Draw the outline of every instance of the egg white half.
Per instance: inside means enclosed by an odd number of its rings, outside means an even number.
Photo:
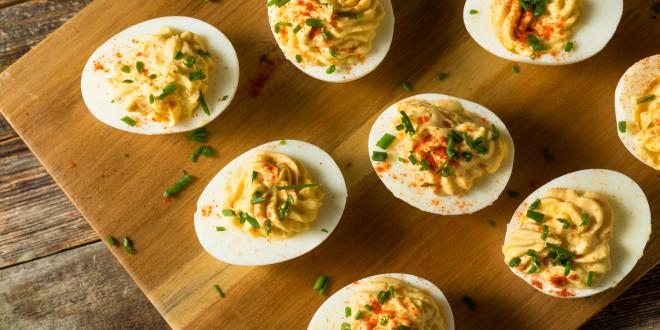
[[[217,259],[230,264],[239,265],[265,265],[278,263],[297,257],[310,251],[323,242],[332,232],[339,222],[343,213],[347,197],[347,188],[341,171],[331,156],[317,146],[305,142],[293,140],[285,140],[286,144],[276,141],[264,144],[247,151],[230,162],[212,179],[202,193],[197,203],[197,210],[194,216],[194,224],[197,236],[201,244],[207,252]],[[221,213],[223,202],[227,198],[226,184],[246,160],[259,151],[280,152],[298,160],[309,170],[314,181],[320,184],[325,195],[317,219],[311,225],[309,230],[281,240],[272,240],[262,237],[254,237],[234,226],[229,218],[222,217]],[[212,205],[212,213],[206,217],[202,215],[202,209]],[[225,227],[226,231],[217,232],[217,226]]]
[[[610,242],[611,260],[612,269],[604,275],[598,284],[592,288],[580,289],[567,289],[573,296],[558,295],[554,292],[562,291],[537,278],[543,284],[542,288],[534,286],[531,282],[535,278],[515,268],[509,267],[512,272],[524,280],[537,290],[554,297],[569,298],[577,298],[590,296],[601,292],[617,285],[630,272],[642,255],[651,233],[651,218],[650,207],[644,193],[637,183],[625,175],[618,172],[604,169],[588,169],[570,173],[554,179],[536,190],[527,197],[517,209],[506,228],[505,243],[511,234],[519,227],[519,216],[525,216],[527,208],[534,200],[542,198],[547,190],[554,188],[567,188],[583,192],[588,191],[598,192],[606,197],[613,210],[613,236]]]
[[[465,195],[437,195],[427,187],[418,187],[413,177],[409,174],[411,170],[404,163],[400,162],[394,157],[388,157],[391,166],[389,170],[377,174],[381,180],[394,196],[419,209],[431,213],[447,215],[470,214],[491,205],[499,196],[505,188],[511,175],[515,152],[513,140],[505,125],[493,112],[478,104],[465,100],[441,94],[419,94],[405,99],[401,102],[411,99],[422,99],[430,102],[447,99],[458,101],[464,109],[486,119],[495,126],[500,133],[500,138],[506,139],[509,147],[508,153],[497,172],[482,177]],[[400,116],[397,107],[398,102],[384,110],[374,123],[369,134],[368,146],[370,160],[373,151],[384,151],[375,145],[379,139],[386,133],[397,135],[393,124]],[[374,169],[382,162],[371,161]]]
[[[490,8],[492,0],[467,0],[464,7],[463,16],[465,27],[474,40],[487,51],[501,58],[516,62],[543,65],[563,65],[575,63],[585,60],[595,55],[603,49],[615,33],[623,12],[623,0],[584,0],[583,12],[580,18],[580,23],[571,40],[575,44],[574,49],[569,52],[562,52],[555,57],[549,54],[542,55],[533,60],[529,57],[513,53],[504,47],[500,42],[491,26],[490,17]],[[478,14],[470,14],[470,10],[477,10]]]
[[[442,314],[445,320],[445,328],[448,330],[454,330],[454,319],[450,304],[440,289],[430,281],[421,278],[414,275],[398,273],[383,274],[371,276],[352,283],[344,287],[335,293],[324,302],[318,309],[309,323],[308,330],[317,330],[340,329],[340,324],[346,320],[345,313],[345,307],[354,293],[360,290],[359,287],[360,282],[365,282],[375,278],[385,277],[389,277],[401,280],[412,286],[416,287],[425,291],[431,295],[436,301],[440,305]]]
[[[381,0],[385,12],[385,16],[377,29],[372,48],[363,63],[352,65],[349,72],[340,66],[337,66],[337,70],[331,74],[326,73],[328,66],[308,65],[303,63],[299,63],[293,58],[286,58],[296,67],[308,75],[319,80],[335,83],[340,83],[352,81],[365,76],[377,68],[379,64],[383,61],[389,51],[393,39],[395,19],[391,0]],[[277,21],[275,13],[277,6],[269,6],[268,13],[270,28],[279,47],[282,48],[280,40],[278,36],[274,31],[273,26]]]
[[[630,67],[622,76],[617,85],[615,92],[615,115],[616,119],[615,126],[619,137],[629,152],[642,162],[651,167],[654,167],[648,161],[643,159],[636,151],[635,136],[631,135],[629,129],[624,132],[619,132],[618,125],[618,121],[635,122],[634,111],[637,105],[636,99],[647,85],[654,81],[660,73],[660,55],[653,55],[637,62]]]
[[[83,70],[81,80],[81,88],[83,99],[88,109],[97,119],[110,126],[128,132],[148,135],[178,133],[192,130],[204,126],[220,115],[231,102],[237,89],[239,77],[239,65],[236,53],[231,43],[218,29],[203,21],[189,17],[177,16],[171,16],[152,19],[132,26],[113,36],[99,47],[89,58]],[[214,69],[209,74],[209,85],[205,98],[211,112],[210,116],[206,115],[199,106],[194,112],[192,117],[181,120],[172,127],[168,127],[160,123],[143,120],[136,126],[130,126],[120,120],[125,116],[140,117],[134,113],[126,111],[120,102],[111,102],[114,98],[112,88],[108,81],[109,73],[100,70],[94,71],[94,61],[103,62],[117,52],[130,45],[130,41],[147,34],[156,34],[161,27],[169,27],[178,32],[190,31],[200,36],[205,42],[214,62]],[[225,95],[227,99],[222,100]]]

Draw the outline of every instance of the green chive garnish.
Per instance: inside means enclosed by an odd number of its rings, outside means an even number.
[[[186,137],[189,140],[204,143],[202,142],[206,142],[206,138],[209,134],[209,132],[204,128],[198,128],[188,133]]]
[[[326,229],[321,229],[321,231],[325,233],[329,233],[330,232]]]
[[[162,194],[166,198],[170,197],[176,194],[181,191],[181,190],[192,182],[194,178],[184,171],[182,176]]]
[[[144,69],[144,63],[140,61],[137,61],[136,64],[136,69],[138,73],[142,73]]]
[[[545,241],[549,233],[549,228],[548,226],[544,224],[542,228],[541,239]]]
[[[373,151],[372,156],[373,157],[371,157],[373,161],[385,161],[388,157],[388,153],[386,152]]]
[[[297,63],[301,63],[303,58],[302,57],[301,55],[297,55],[296,54],[295,59]]]
[[[308,26],[319,28],[322,28],[324,25],[322,20],[318,19],[306,19],[305,24]]]
[[[348,323],[347,322],[343,322],[341,325],[341,330],[351,330],[351,325]]]
[[[221,99],[221,101],[226,101],[227,100],[229,96],[228,95],[224,95]]]
[[[322,32],[322,35],[323,39],[327,40],[331,39],[331,34],[327,31],[328,30],[324,28]]]
[[[262,192],[258,191],[257,190],[254,194],[252,199],[251,200],[251,204],[253,205],[262,203],[266,201],[266,198],[264,197]]]
[[[411,92],[412,90],[412,85],[408,82],[403,82],[402,84],[402,88],[407,92]]]
[[[574,43],[569,41],[565,46],[564,49],[565,52],[569,52],[573,49],[574,45]]]
[[[120,69],[121,71],[125,73],[129,73],[131,72],[131,68],[127,65],[123,65]]]
[[[400,111],[402,123],[404,125],[405,129],[405,133],[406,133],[412,136],[413,135],[415,134],[415,130],[408,116],[404,111]]]
[[[510,266],[508,267],[515,267],[519,265],[521,261],[522,260],[518,257],[514,257],[516,258],[511,259],[508,265]]]
[[[280,221],[284,221],[289,210],[290,205],[294,204],[293,203],[293,199],[291,195],[287,196],[287,200],[283,203],[277,208],[279,217]]]
[[[491,140],[498,140],[500,136],[500,135],[499,131],[494,124],[492,124],[490,125],[491,131]]]
[[[390,134],[386,133],[378,140],[379,141],[375,144],[379,147],[383,149],[387,149],[391,143],[395,140],[395,136],[394,136]]]
[[[255,229],[259,229],[260,227],[259,223],[256,219],[245,212],[240,212],[239,215],[239,217],[241,224],[245,222],[246,221]]]
[[[637,100],[637,104],[640,104],[652,101],[656,99],[656,95],[650,95],[642,97]]]
[[[155,101],[155,97],[153,95],[149,95],[148,100],[150,104],[153,104]]]
[[[115,238],[111,235],[108,235],[106,239],[108,245],[113,246],[117,246],[118,244],[118,243]]]
[[[336,66],[334,65],[332,65],[326,69],[326,74],[331,74],[335,72],[336,70]]]
[[[426,170],[430,169],[430,165],[426,159],[422,159],[421,162],[421,170]]]
[[[474,15],[479,13],[479,11],[477,10],[471,9],[469,12],[470,15]]]
[[[254,171],[252,171],[251,180],[252,182],[257,178],[258,174],[258,172]]]
[[[174,59],[177,60],[182,58],[183,56],[183,54],[181,50],[180,50],[176,52],[175,53],[173,56]]]
[[[512,68],[512,72],[518,74],[516,73],[520,73],[520,70],[518,66],[517,65],[513,65]]]
[[[437,73],[436,77],[439,81],[443,81],[447,78],[447,74],[445,73]]]
[[[192,162],[196,162],[199,156],[202,152],[203,148],[203,146],[198,146],[189,157],[189,160]]]
[[[514,198],[518,197],[519,193],[513,190],[509,189],[507,189],[506,192],[509,197]]]
[[[527,217],[532,219],[536,221],[537,222],[542,222],[544,217],[544,214],[532,210],[528,210],[526,214]]]
[[[387,317],[383,315],[382,317],[381,315],[380,321],[380,325],[386,325],[387,323]]]
[[[586,213],[582,213],[581,218],[582,221],[581,226],[584,226],[589,225],[590,221],[590,216]]]
[[[223,298],[225,298],[225,295],[223,291],[220,287],[219,285],[214,285],[214,288],[216,292],[218,292],[219,295]]]
[[[359,309],[355,315],[354,319],[357,320],[361,319],[361,318],[363,314],[364,313],[360,310]]]
[[[296,25],[293,29],[293,32],[296,33],[300,31],[301,30],[301,26],[300,25]]]
[[[619,121],[618,124],[618,128],[619,132],[624,133],[626,132],[627,126],[627,122],[625,121]]]
[[[274,26],[274,31],[275,33],[279,33],[280,29],[280,27],[285,26],[292,26],[292,24],[287,22],[276,22]]]
[[[201,49],[199,49],[195,52],[198,54],[199,54],[203,56],[210,57],[211,55],[208,51]]]
[[[546,246],[551,249],[558,253],[558,254],[562,254],[571,258],[575,258],[576,256],[575,254],[567,250],[563,249],[556,245],[552,243],[546,243]]]
[[[154,73],[154,74],[149,75],[150,80],[151,79],[155,79],[157,76],[158,75]]]
[[[235,216],[235,214],[234,210],[230,209],[223,209],[222,211],[222,215],[228,217]]]
[[[210,110],[202,92],[200,90],[198,101],[204,113],[210,116],[211,114]]]
[[[588,287],[592,287],[593,277],[593,271],[589,271],[588,274],[588,276],[586,284]]]
[[[347,317],[347,318],[351,316],[352,312],[351,313],[351,308],[350,306],[346,306],[345,309],[345,317]]]
[[[175,92],[177,87],[176,86],[173,82],[168,83],[163,89],[161,94],[156,97],[158,100],[162,100],[163,99],[169,95]]]
[[[189,75],[189,79],[190,81],[201,80],[206,79],[206,76],[202,69],[198,69],[200,70],[190,72]]]
[[[416,165],[418,161],[415,157],[413,153],[411,152],[408,157],[408,158],[413,165]]]
[[[131,118],[127,116],[126,116],[122,118],[121,117],[121,121],[125,122],[127,125],[132,126],[132,127],[136,125],[136,121]]]
[[[217,226],[216,229],[216,231],[220,232],[221,231],[225,231],[226,229],[226,228],[221,226]]]
[[[133,243],[128,237],[124,237],[123,244],[124,249],[127,254],[135,254],[136,252],[136,251],[133,247]]]
[[[555,219],[560,222],[561,224],[562,222],[562,226],[564,229],[568,229],[570,226],[569,222],[567,220],[560,218]]]
[[[295,189],[300,189],[319,186],[321,185],[317,183],[313,183],[314,184],[291,185],[283,186],[276,186],[277,191],[278,190]]]
[[[132,83],[135,81],[128,79],[124,80],[123,79],[123,83]]]
[[[564,271],[563,275],[566,276],[568,276],[571,270],[572,266],[570,261],[567,261],[565,265]]]
[[[319,275],[315,281],[313,288],[315,290],[320,290],[326,282],[328,279],[328,277],[324,275]]]
[[[329,52],[331,56],[336,58],[337,56],[336,51],[334,49],[330,48],[329,51]]]
[[[527,35],[527,40],[530,45],[535,52],[538,51],[542,51],[548,49],[543,45],[541,44],[539,39],[534,34],[531,34]]]
[[[536,198],[538,199],[535,200],[529,205],[528,210],[533,210],[537,209],[540,205],[541,203],[540,199]]]
[[[192,67],[196,62],[196,58],[194,56],[188,55],[183,62],[183,64],[187,67]]]

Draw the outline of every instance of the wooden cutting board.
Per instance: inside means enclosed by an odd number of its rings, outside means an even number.
[[[502,260],[501,248],[506,224],[523,197],[545,182],[566,173],[585,168],[606,168],[623,172],[639,182],[649,199],[654,219],[660,212],[660,187],[657,173],[634,159],[619,142],[615,130],[613,95],[617,80],[634,61],[660,52],[660,21],[654,17],[648,1],[629,0],[616,36],[600,54],[585,62],[563,67],[540,67],[520,64],[520,74],[511,73],[512,63],[493,57],[470,39],[462,23],[462,1],[394,1],[397,24],[391,51],[379,68],[364,79],[341,85],[322,83],[305,75],[283,59],[269,30],[264,1],[140,1],[96,0],[0,75],[0,110],[101,237],[129,235],[139,253],[127,256],[121,248],[110,249],[173,328],[220,328],[303,329],[324,299],[310,288],[319,273],[331,276],[330,294],[354,280],[385,272],[408,272],[430,280],[440,287],[451,302],[457,327],[497,326],[511,328],[572,328],[580,325],[660,261],[660,225],[656,222],[645,254],[629,276],[615,288],[587,299],[564,300],[542,295],[512,274]],[[212,133],[209,143],[219,151],[218,157],[190,163],[187,157],[197,145],[180,135],[140,136],[117,131],[95,120],[85,107],[80,94],[80,75],[87,57],[108,38],[126,27],[151,18],[169,15],[195,16],[220,28],[234,44],[242,67],[238,95],[226,112],[207,127]],[[349,200],[341,224],[328,240],[312,252],[282,264],[260,267],[234,267],[213,259],[200,247],[192,227],[196,198],[215,173],[236,156],[253,146],[287,137],[313,142],[329,152],[341,167],[349,188]],[[366,141],[370,125],[383,108],[409,95],[400,86],[404,80],[412,83],[413,93],[438,92],[475,101],[493,110],[505,121],[515,141],[517,157],[509,187],[521,194],[517,199],[504,194],[493,206],[470,216],[445,217],[423,213],[394,198],[382,185],[369,164]],[[185,169],[199,179],[168,204],[161,197],[162,192]],[[473,312],[460,300],[467,294],[479,304]],[[212,288],[218,283],[228,295],[222,300]],[[557,158],[552,162],[544,158],[543,149],[548,148]],[[449,73],[445,81],[436,80],[436,72]]]

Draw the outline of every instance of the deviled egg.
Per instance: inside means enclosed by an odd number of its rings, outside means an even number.
[[[161,17],[135,25],[115,35],[99,47],[88,60],[82,74],[81,85],[83,98],[90,112],[98,119],[106,124],[125,131],[142,134],[163,134],[187,131],[203,126],[214,119],[228,106],[236,91],[239,72],[237,56],[230,42],[219,30],[205,22],[187,17]]]
[[[590,296],[615,286],[629,273],[642,255],[651,232],[650,206],[642,190],[632,179],[618,172],[600,169],[588,169],[567,174],[551,181],[535,191],[519,206],[507,227],[503,251],[505,262],[512,272],[540,291],[552,296],[569,298]]]
[[[446,298],[437,286],[430,282],[414,275],[393,273],[371,276],[355,282],[343,288],[334,294],[321,305],[313,317],[308,327],[309,330],[332,329],[411,329],[450,330],[454,329],[454,322],[451,308]]]
[[[593,56],[605,47],[614,34],[622,16],[623,0],[576,0],[554,1],[519,0],[466,0],[463,16],[465,26],[472,37],[479,45],[496,56],[512,61],[545,65],[564,65],[578,62]]]
[[[467,214],[475,212],[493,203],[505,188],[512,171],[514,155],[513,141],[504,123],[492,112],[480,105],[472,102],[439,94],[421,94],[404,99],[386,109],[376,120],[371,129],[368,143],[372,165],[381,180],[394,196],[423,211],[446,215]]]
[[[618,134],[627,149],[639,160],[656,170],[660,170],[660,55],[653,55],[636,63],[627,70],[619,81],[615,93],[615,108]]]
[[[326,1],[314,0],[267,0],[269,21],[274,37],[288,60],[305,73],[317,79],[330,82],[346,82],[360,78],[371,72],[383,61],[391,45],[394,27],[394,15],[390,0],[330,0]]]
[[[332,158],[321,149],[309,143],[293,140],[282,140],[261,145],[241,155],[229,163],[212,179],[199,198],[194,219],[195,229],[200,243],[212,256],[227,263],[241,265],[261,265],[277,263],[294,258],[311,250],[325,240],[338,224],[346,203],[347,189],[341,172]]]

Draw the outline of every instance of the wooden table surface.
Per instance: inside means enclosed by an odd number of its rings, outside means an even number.
[[[151,328],[167,328],[166,324],[155,309],[106,249],[103,244],[4,119],[0,117],[0,328],[66,328],[77,327],[124,328],[128,327]],[[90,0],[48,0],[38,1],[0,0],[0,72],[87,4]],[[587,323],[583,328],[660,328],[660,267],[656,267],[600,313]],[[658,1],[647,1],[647,6],[638,9],[641,18],[656,21],[660,19],[652,8]]]

